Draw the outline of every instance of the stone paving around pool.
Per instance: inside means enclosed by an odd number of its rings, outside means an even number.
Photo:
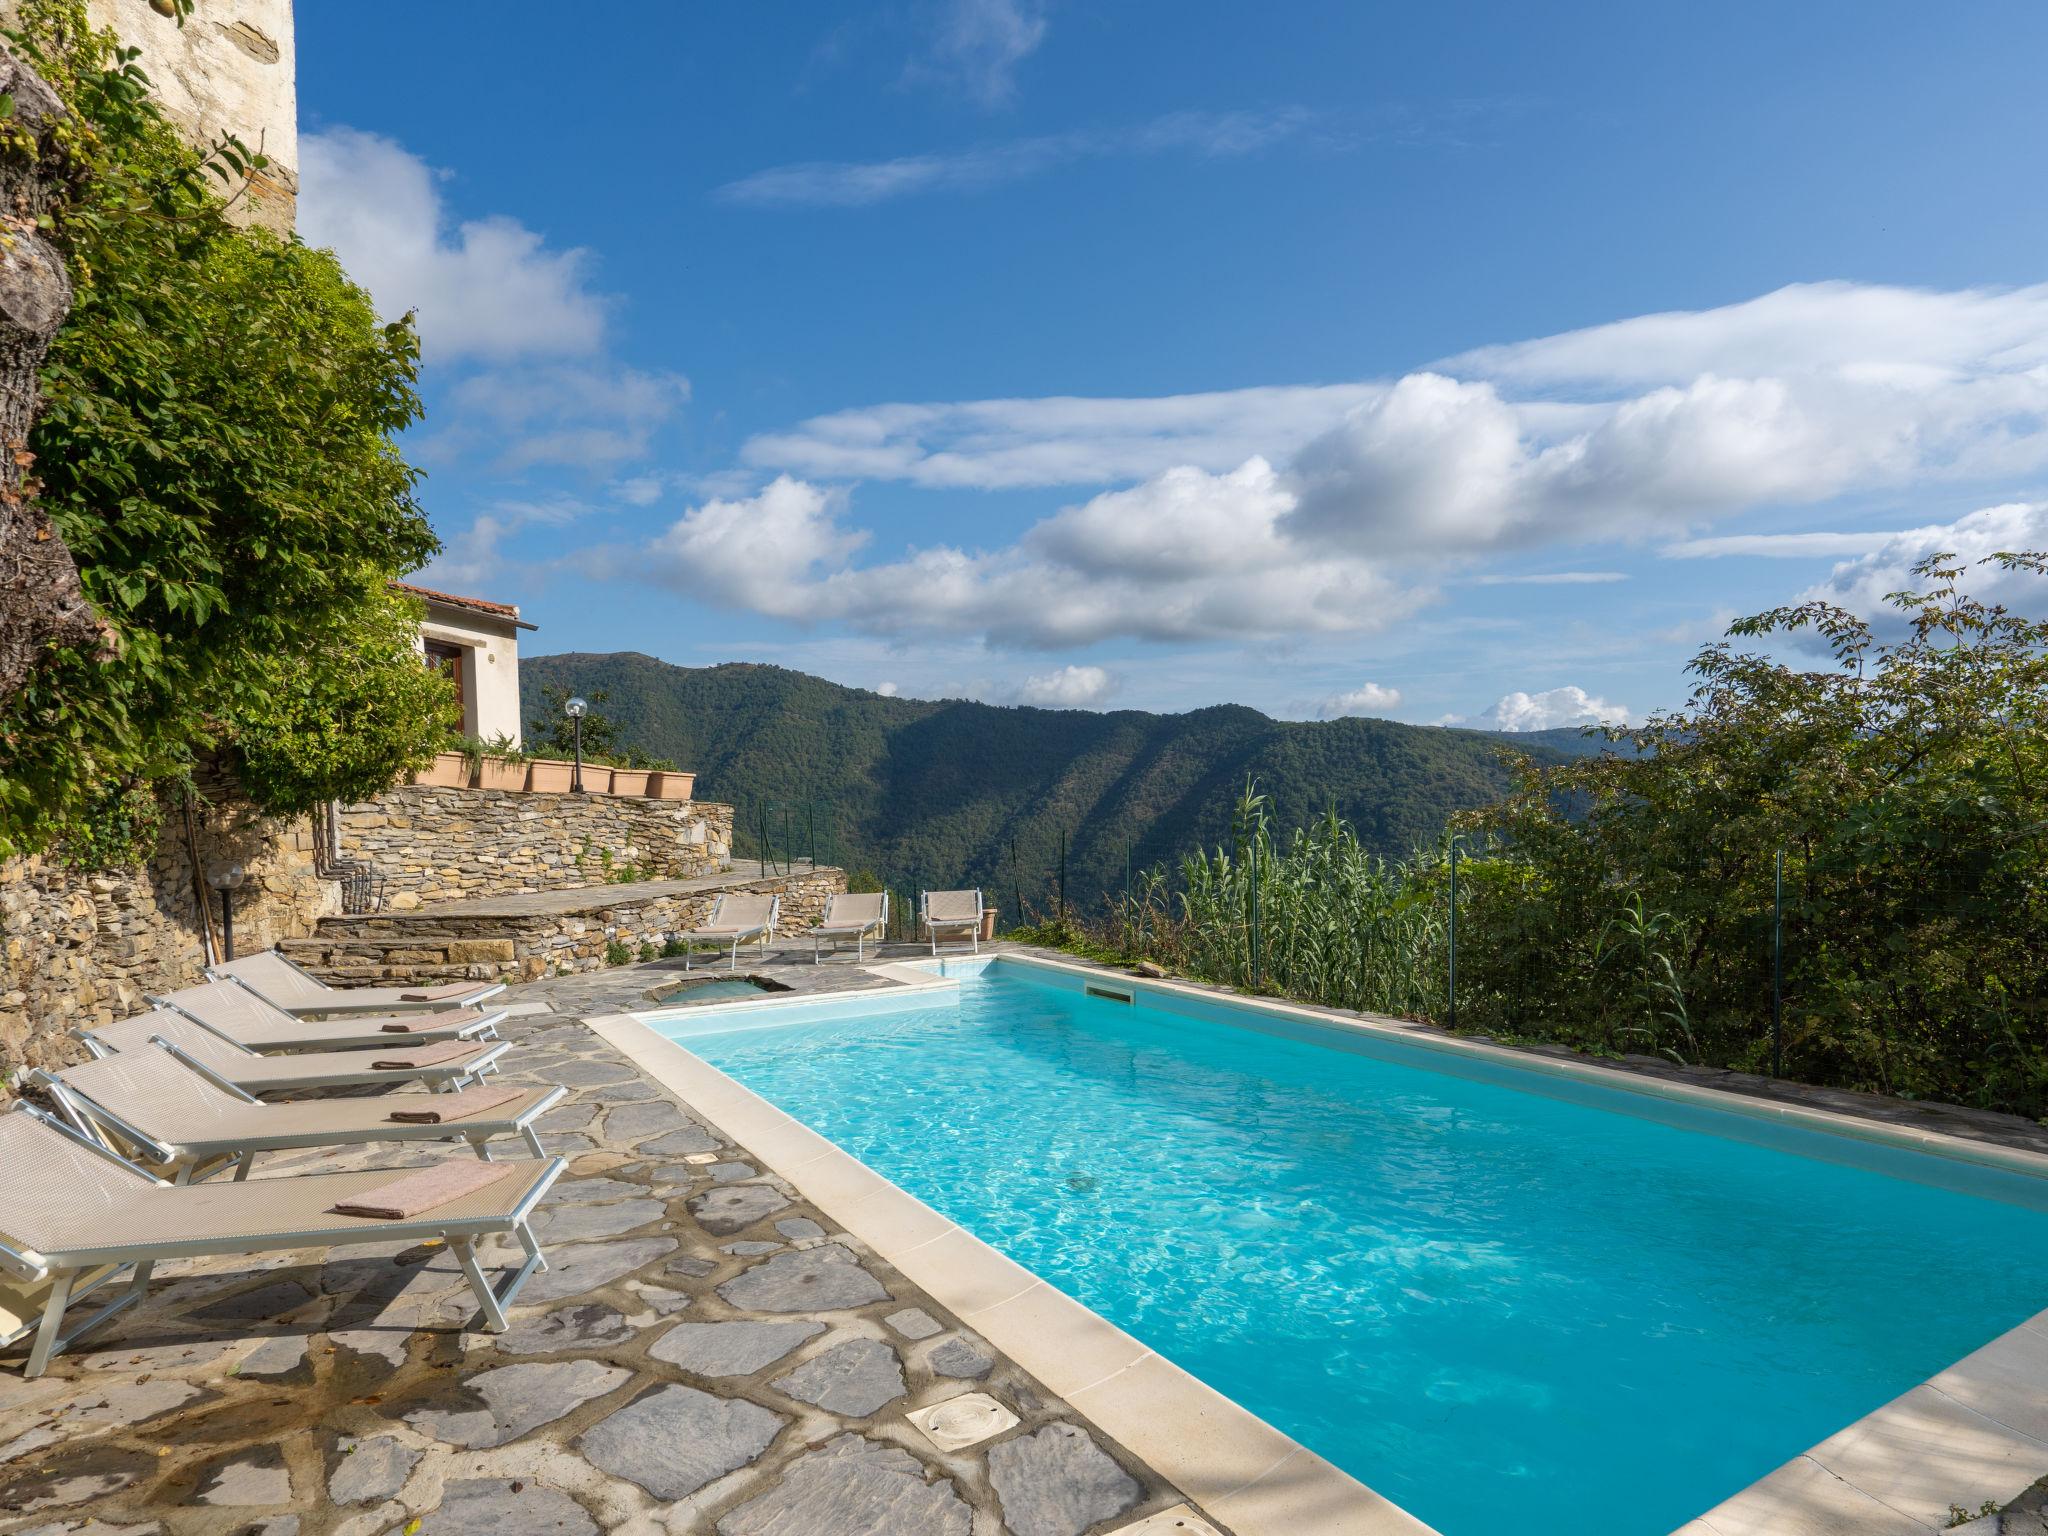
[[[14,1357],[0,1368],[0,1533],[42,1536],[250,1533],[254,1536],[591,1536],[598,1531],[758,1536],[1071,1536],[1127,1529],[1204,1532],[1179,1494],[692,1114],[578,1021],[645,1005],[649,988],[675,979],[660,965],[534,983],[509,993],[507,1079],[564,1084],[571,1096],[542,1121],[547,1148],[572,1160],[534,1222],[551,1266],[528,1282],[504,1335],[463,1331],[474,1306],[444,1247],[367,1248],[163,1265],[148,1300],[26,1382]],[[345,1156],[322,1152],[268,1158],[255,1174],[420,1162],[417,1147]],[[853,966],[776,968],[807,991],[876,984]]]

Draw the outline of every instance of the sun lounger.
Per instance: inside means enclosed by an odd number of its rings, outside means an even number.
[[[926,891],[921,896],[922,923],[929,937],[933,954],[937,955],[941,937],[948,934],[963,935],[969,939],[972,950],[977,953],[984,912],[981,890],[974,889],[958,891]]]
[[[231,960],[208,969],[209,976],[235,978],[276,1007],[291,1014],[310,1017],[373,1014],[385,1015],[469,1008],[505,990],[505,983],[473,982],[427,985],[335,988],[320,981],[274,950]]]
[[[888,893],[839,894],[829,897],[821,922],[810,932],[814,942],[814,963],[821,963],[823,948],[827,943],[835,946],[849,937],[856,943],[857,962],[864,960],[864,941],[869,936],[881,937],[886,931],[888,920]]]
[[[730,946],[729,969],[736,969],[737,949],[742,942],[758,938],[764,955],[779,918],[779,895],[724,893],[717,898],[707,921],[698,928],[678,935],[685,943],[685,971],[691,968],[689,945],[706,941],[718,947]]]
[[[38,1070],[30,1079],[46,1089],[75,1128],[139,1158],[172,1169],[175,1182],[184,1183],[234,1164],[236,1179],[245,1178],[258,1152],[295,1148],[358,1145],[385,1141],[461,1138],[488,1160],[487,1141],[502,1135],[519,1135],[536,1158],[544,1155],[533,1121],[566,1095],[563,1087],[505,1088],[509,1101],[446,1123],[422,1124],[397,1119],[404,1110],[434,1109],[451,1115],[460,1101],[498,1088],[468,1089],[464,1093],[333,1098],[268,1105],[179,1061],[170,1049],[154,1046],[52,1071]]]
[[[456,1088],[492,1069],[511,1043],[459,1040],[418,1044],[410,1036],[390,1035],[380,1048],[263,1056],[169,1007],[159,1007],[129,1019],[80,1031],[79,1036],[97,1057],[148,1049],[158,1039],[201,1074],[251,1096],[334,1087],[370,1086],[393,1087],[419,1082],[437,1090]]]
[[[565,1165],[561,1158],[493,1164],[503,1176],[403,1217],[365,1217],[336,1211],[342,1205],[386,1206],[397,1184],[394,1170],[313,1174],[235,1183],[177,1186],[164,1182],[29,1105],[19,1103],[0,1117],[0,1167],[34,1170],[34,1177],[0,1180],[0,1349],[34,1336],[23,1374],[38,1377],[54,1354],[144,1295],[154,1264],[168,1259],[297,1250],[328,1245],[446,1241],[473,1289],[486,1327],[497,1332],[507,1327],[504,1309],[543,1260],[527,1219]],[[526,1257],[494,1290],[484,1275],[473,1246],[478,1238],[501,1234],[516,1237]],[[63,1322],[69,1305],[125,1275],[119,1295],[67,1332]]]
[[[396,1045],[415,1046],[451,1041],[493,1039],[506,1011],[457,1010],[445,1013],[375,1016],[336,1020],[304,1020],[272,1005],[248,987],[228,978],[165,994],[149,996],[151,1004],[170,1007],[248,1050],[266,1053],[373,1049],[386,1050]]]

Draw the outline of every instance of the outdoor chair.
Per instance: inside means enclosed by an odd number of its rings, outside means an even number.
[[[273,1005],[236,980],[224,979],[147,998],[152,1005],[168,1006],[243,1047],[260,1053],[378,1049],[464,1040],[480,1041],[496,1038],[497,1026],[506,1016],[505,1011],[455,1010],[439,1014],[404,1014],[332,1020],[304,1020]]]
[[[51,1359],[87,1331],[143,1298],[154,1265],[168,1259],[298,1250],[329,1245],[447,1242],[471,1286],[489,1331],[506,1329],[505,1308],[543,1260],[528,1217],[566,1165],[562,1158],[480,1164],[450,1159],[423,1169],[309,1174],[239,1183],[178,1186],[165,1182],[33,1106],[20,1102],[0,1117],[0,1167],[35,1171],[0,1183],[0,1349],[34,1336],[23,1374],[38,1377]],[[511,1235],[526,1257],[495,1289],[482,1272],[474,1247],[477,1238]],[[67,1332],[63,1323],[69,1306],[127,1273],[118,1295]],[[401,1214],[351,1215],[336,1206],[377,1209]]]
[[[52,1071],[38,1069],[29,1079],[48,1092],[65,1118],[80,1132],[170,1171],[180,1185],[234,1166],[236,1181],[246,1178],[260,1152],[311,1147],[358,1147],[369,1143],[438,1139],[467,1141],[480,1158],[489,1160],[488,1142],[497,1136],[518,1135],[535,1157],[545,1156],[533,1122],[567,1094],[559,1085],[532,1089],[503,1085],[476,1086],[458,1093],[334,1098],[277,1104],[261,1103],[169,1046],[158,1045]]]
[[[864,940],[871,935],[880,938],[886,933],[889,913],[889,898],[886,892],[877,893],[837,894],[829,897],[821,921],[811,932],[814,944],[814,964],[821,963],[823,950],[828,943],[835,947],[849,937],[855,942],[857,963],[864,960]]]
[[[728,970],[736,969],[737,951],[741,943],[758,938],[763,956],[779,919],[779,895],[724,893],[717,898],[709,917],[700,927],[677,935],[685,944],[685,971],[691,970],[691,947],[698,942],[709,942],[716,948],[730,946]]]
[[[345,1050],[265,1057],[166,1005],[134,1017],[78,1031],[79,1038],[98,1058],[148,1049],[156,1039],[173,1048],[210,1078],[251,1096],[338,1087],[388,1087],[419,1083],[439,1092],[456,1089],[492,1070],[511,1043],[458,1040],[416,1045],[400,1035],[384,1036],[385,1049]]]
[[[333,987],[317,979],[274,949],[209,967],[209,977],[232,977],[281,1010],[299,1016],[387,1014],[469,1008],[505,990],[505,982],[462,982],[419,986]]]
[[[975,889],[956,891],[925,891],[921,897],[921,919],[930,941],[932,953],[938,955],[941,936],[964,934],[969,940],[972,952],[977,953],[984,909],[981,890]]]

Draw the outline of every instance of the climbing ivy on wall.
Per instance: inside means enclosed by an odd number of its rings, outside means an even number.
[[[74,115],[64,134],[81,182],[50,222],[77,293],[42,374],[45,405],[30,442],[44,506],[77,560],[85,592],[112,633],[111,653],[52,652],[18,696],[0,701],[0,856],[97,835],[92,812],[118,790],[181,774],[212,750],[235,755],[260,806],[279,813],[375,790],[432,755],[448,728],[448,686],[415,662],[408,612],[382,582],[421,565],[437,548],[395,435],[419,416],[417,336],[409,318],[386,325],[329,253],[230,222],[226,201],[260,160],[229,139],[200,153],[159,112],[131,51],[88,27],[81,0],[26,0],[12,43],[51,84]]]

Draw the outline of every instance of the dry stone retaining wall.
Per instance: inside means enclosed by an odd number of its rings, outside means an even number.
[[[623,886],[616,901],[595,901],[577,910],[506,914],[379,914],[325,919],[314,936],[287,942],[280,947],[296,962],[336,985],[354,985],[465,980],[521,981],[604,968],[607,946],[615,941],[636,953],[643,943],[658,946],[706,919],[720,890],[781,893],[779,935],[785,939],[801,935],[817,924],[829,896],[847,889],[844,871],[823,867],[791,876],[734,880],[718,888],[658,894]]]
[[[202,919],[181,809],[167,802],[158,849],[147,862],[130,869],[85,874],[39,856],[0,864],[0,1074],[12,1075],[27,1067],[62,1064],[82,1054],[68,1031],[130,1015],[144,1007],[143,994],[172,990],[199,980],[205,962]],[[193,815],[201,871],[236,862],[245,868],[245,881],[235,894],[235,942],[246,953],[312,931],[319,917],[339,910],[338,888],[316,873],[314,836],[310,822],[264,819],[226,780],[201,777],[202,802]]]
[[[385,905],[396,912],[459,899],[601,886],[630,868],[639,880],[687,879],[714,872],[730,861],[733,809],[719,804],[603,794],[560,794],[411,785],[392,789],[368,803],[345,808],[340,819],[341,857],[366,861],[385,879]]]

